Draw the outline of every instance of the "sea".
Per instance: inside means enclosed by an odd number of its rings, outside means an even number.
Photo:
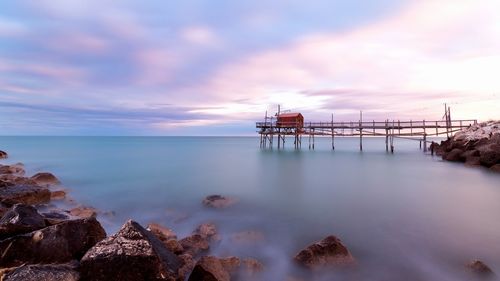
[[[359,152],[359,138],[336,138],[334,151],[329,138],[316,138],[314,151],[309,149],[307,139],[303,139],[302,149],[295,150],[291,139],[286,142],[285,149],[260,149],[258,137],[0,137],[0,149],[9,152],[9,157],[0,164],[23,162],[29,175],[42,171],[52,172],[59,178],[70,197],[80,204],[97,208],[100,212],[98,217],[109,235],[117,231],[126,220],[133,219],[145,226],[151,223],[158,223],[175,230],[179,237],[187,236],[202,222],[216,223],[221,240],[211,246],[209,255],[257,258],[266,268],[257,280],[286,280],[304,274],[293,262],[294,255],[308,245],[330,235],[339,237],[358,262],[354,268],[319,271],[307,276],[304,280],[470,280],[464,265],[474,259],[482,260],[500,275],[500,176],[483,168],[467,167],[460,163],[443,162],[440,157],[422,153],[418,141],[395,139],[395,154],[386,153],[384,138],[363,138],[363,152]],[[203,207],[202,200],[211,194],[219,194],[238,200],[231,208],[216,210]]]

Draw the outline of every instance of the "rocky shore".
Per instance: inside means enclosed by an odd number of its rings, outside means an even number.
[[[457,133],[454,136],[447,140],[435,145],[431,149],[435,151],[437,155],[441,155],[444,160],[456,162],[462,162],[469,166],[483,166],[495,172],[500,172],[500,121],[488,121],[490,122],[479,123]]]
[[[196,281],[263,280],[261,274],[266,269],[266,265],[251,257],[240,257],[230,256],[218,257],[212,255],[211,248],[222,239],[215,224],[210,222],[202,223],[187,237],[179,238],[174,230],[152,222],[146,228],[132,220],[126,221],[118,232],[108,236],[97,219],[98,211],[90,207],[80,206],[67,210],[61,209],[50,203],[56,200],[64,200],[66,193],[57,177],[49,173],[38,173],[32,176],[27,177],[23,164],[19,163],[11,165],[0,165],[0,280],[12,281],[23,280],[67,281],[84,280],[183,280]],[[331,269],[354,270],[359,266],[355,258],[338,237],[331,235],[300,250],[290,261],[295,264],[301,273],[297,276],[285,276],[281,280],[310,280],[316,273]],[[199,201],[207,208],[217,209],[222,212],[238,202],[237,200],[219,195],[211,195]],[[490,268],[480,261],[473,261],[465,267],[475,275],[489,277],[494,275]],[[235,242],[250,239],[262,239],[262,233],[249,231],[230,238]],[[8,157],[7,153],[0,151],[0,155],[3,159]]]

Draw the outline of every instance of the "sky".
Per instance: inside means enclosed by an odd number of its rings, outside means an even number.
[[[274,115],[279,103],[282,109],[303,113],[307,121],[329,121],[332,114],[337,121],[358,120],[360,110],[366,120],[404,119],[423,120],[441,120],[446,102],[452,108],[452,118],[500,119],[500,0],[374,0],[262,1],[252,0],[174,1],[48,0],[26,1],[0,1],[0,135],[255,135],[255,122],[262,120],[266,111]]]

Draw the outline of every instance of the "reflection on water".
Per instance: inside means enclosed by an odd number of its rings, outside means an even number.
[[[103,210],[115,210],[116,218],[102,218],[109,233],[116,231],[129,216],[144,224],[155,221],[175,229],[180,236],[189,234],[199,222],[212,221],[218,225],[224,239],[211,249],[215,255],[253,256],[264,262],[267,268],[265,280],[283,280],[286,275],[296,273],[290,261],[294,254],[303,247],[330,234],[339,236],[358,260],[360,266],[353,271],[317,274],[316,280],[331,280],[333,275],[338,275],[338,280],[465,280],[463,264],[473,258],[482,259],[500,273],[500,177],[483,169],[472,169],[423,155],[415,142],[397,140],[395,155],[386,154],[384,140],[365,138],[364,152],[358,152],[358,139],[336,139],[336,151],[331,151],[329,139],[318,139],[315,151],[287,149],[283,151],[258,149],[258,138],[108,137],[0,137],[0,147],[12,156],[7,162],[24,162],[31,173],[43,170],[54,172],[71,190],[71,194],[79,201]],[[239,198],[239,203],[229,210],[217,211],[203,209],[200,202],[208,194],[222,194]],[[231,234],[253,229],[264,237],[245,243],[235,242]]]

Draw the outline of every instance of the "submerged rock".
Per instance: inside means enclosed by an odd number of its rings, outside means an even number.
[[[495,275],[493,271],[490,269],[491,268],[481,261],[477,260],[474,260],[472,261],[466,265],[466,268],[472,273],[479,276],[486,277],[490,277]]]
[[[76,270],[76,264],[50,264],[46,265],[42,264],[38,264],[36,265],[24,265],[12,270],[5,274],[2,280],[5,281],[41,281],[39,280],[48,281],[77,281],[81,278],[79,274]]]
[[[106,234],[103,228],[95,218],[87,219],[70,220],[51,226],[25,234],[14,236],[0,241],[0,267],[11,266],[18,266],[27,263],[62,263],[80,259],[89,249],[99,241],[105,238]]]
[[[162,241],[165,242],[172,239],[177,239],[177,237],[176,233],[172,230],[168,228],[155,223],[152,223],[147,226],[147,230],[151,232],[158,238]]]
[[[29,232],[43,228],[46,226],[44,218],[41,216],[35,208],[29,205],[20,204],[16,204],[8,211],[4,214],[0,220],[0,239],[2,239],[15,235]]]
[[[490,169],[491,171],[498,172],[500,173],[500,164],[496,164],[490,167]]]
[[[211,256],[205,256],[200,259],[196,264],[188,280],[191,281],[230,281],[231,279],[229,272],[225,269],[219,258]]]
[[[217,209],[230,207],[236,203],[236,200],[232,198],[228,198],[220,195],[209,195],[211,196],[207,196],[203,201],[203,204],[208,207],[215,208]]]
[[[4,187],[0,187],[0,200],[4,200],[13,203],[11,204],[20,203],[32,205],[46,203],[50,201],[50,191],[46,188],[37,186],[27,185],[16,185],[14,186]]]
[[[58,185],[61,183],[60,182],[53,174],[45,172],[40,172],[42,173],[38,173],[32,176],[30,179],[37,183],[39,185],[49,186],[50,185]]]
[[[182,239],[179,241],[183,248],[184,248],[184,252],[189,254],[194,257],[204,252],[208,251],[209,247],[209,243],[207,239],[198,234],[194,234],[192,235]]]
[[[199,225],[195,231],[194,230],[193,234],[197,234],[211,242],[215,241],[219,241],[221,239],[218,233],[217,229],[214,223],[204,223],[200,225]]]
[[[318,242],[313,244],[302,250],[293,258],[298,264],[310,269],[315,269],[330,266],[342,266],[355,264],[355,260],[347,248],[342,244],[341,240],[336,237],[331,235]]]
[[[259,243],[264,241],[265,239],[264,235],[262,232],[253,230],[246,230],[248,231],[243,231],[231,234],[229,238],[232,243],[242,244],[246,244]]]
[[[51,191],[51,200],[62,200],[66,198],[66,191],[62,190],[57,190],[55,191]]]
[[[4,151],[0,150],[0,159],[4,159],[8,158],[8,154]]]
[[[97,215],[97,211],[96,209],[91,207],[80,206],[70,210],[70,214],[73,216],[79,217],[82,218],[95,218]]]
[[[82,280],[120,280],[124,281],[147,280],[176,280],[181,263],[178,257],[166,249],[160,240],[136,222],[132,221],[127,221],[117,233],[103,240],[90,249],[81,260],[80,271],[82,275]]]

